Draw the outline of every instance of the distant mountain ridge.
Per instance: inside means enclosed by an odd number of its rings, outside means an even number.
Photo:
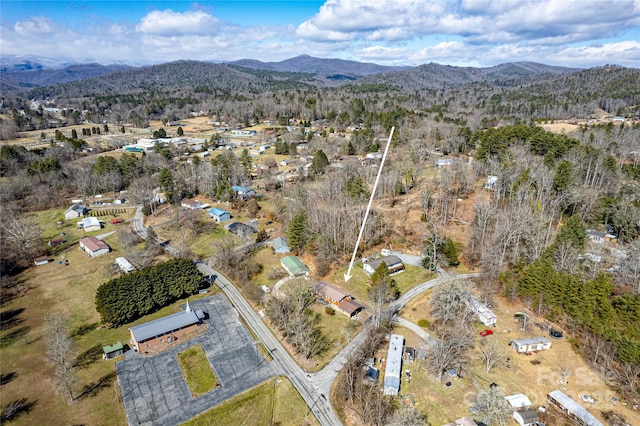
[[[4,62],[0,68],[0,89],[5,90],[16,90],[27,89],[75,81],[83,80],[116,72],[131,69],[132,67],[125,65],[103,65],[95,63],[75,64],[65,66],[61,68],[46,67],[44,64],[28,61],[5,65]]]
[[[461,67],[429,63],[414,67],[395,67],[340,59],[318,58],[306,54],[278,62],[264,62],[248,59],[223,63],[215,63],[207,61],[179,61],[142,67],[132,67],[127,65],[71,64],[54,69],[55,60],[43,58],[30,59],[17,57],[12,60],[3,59],[0,68],[0,89],[6,91],[25,90],[90,79],[94,80],[96,89],[104,84],[112,90],[116,87],[134,89],[136,84],[178,85],[186,89],[188,85],[215,85],[217,80],[220,88],[241,87],[250,84],[273,88],[286,86],[295,87],[302,85],[322,87],[350,84],[383,84],[401,87],[422,88],[452,87],[470,83],[485,81],[500,85],[508,85],[523,79],[533,79],[543,75],[560,75],[574,72],[580,69],[560,67],[531,62],[521,62],[507,63],[485,68]],[[189,80],[177,81],[175,75],[190,75]]]
[[[382,75],[371,75],[362,79],[361,83],[382,84],[387,84],[405,87],[409,86],[413,87],[436,88],[457,86],[470,83],[485,81],[499,84],[508,82],[513,80],[542,75],[556,75],[567,74],[579,71],[579,68],[569,68],[549,65],[532,62],[522,62],[506,63],[486,68],[449,66],[431,62],[406,71],[393,72]]]
[[[235,61],[227,62],[228,64],[240,66],[248,68],[286,72],[309,73],[324,76],[330,76],[334,75],[356,77],[360,77],[373,74],[378,74],[409,69],[412,67],[392,66],[386,66],[373,63],[367,63],[349,60],[313,57],[308,55],[300,55],[292,58],[277,62],[263,62],[251,59],[244,59]]]

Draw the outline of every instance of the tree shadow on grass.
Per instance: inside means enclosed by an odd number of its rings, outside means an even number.
[[[6,333],[0,337],[0,348],[4,348],[10,345],[20,338],[25,337],[32,327],[29,326],[24,326],[7,333]]]
[[[110,386],[116,376],[116,372],[113,371],[100,378],[98,381],[92,382],[84,386],[80,394],[77,398],[78,400],[84,397],[95,397],[99,392],[101,390]]]
[[[28,401],[27,398],[23,398],[13,401],[3,408],[0,414],[0,422],[6,422],[16,418],[17,417],[22,414],[28,414],[38,402],[38,400]]]
[[[18,375],[19,374],[15,371],[11,371],[11,372],[5,374],[1,374],[0,377],[0,386],[2,386],[9,383],[15,379]]]
[[[4,330],[15,327],[25,321],[21,318],[18,316],[26,309],[22,308],[12,309],[0,313],[0,329]]]
[[[95,323],[84,324],[72,330],[70,337],[75,338],[86,335],[87,334],[95,330],[99,324],[97,322]]]
[[[102,346],[96,344],[78,356],[75,360],[73,366],[76,368],[81,369],[86,368],[101,358],[103,354]]]

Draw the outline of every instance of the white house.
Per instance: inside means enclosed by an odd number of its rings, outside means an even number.
[[[548,338],[541,336],[542,337],[527,338],[512,340],[510,345],[520,353],[525,353],[549,349],[551,346],[551,342]]]
[[[101,224],[99,220],[95,217],[86,217],[88,218],[84,218],[81,222],[82,228],[83,228],[85,232],[89,232],[99,230],[101,229]]]
[[[83,216],[88,212],[87,207],[78,203],[74,203],[65,211],[64,216],[65,214],[65,219],[73,219],[78,218]]]
[[[398,256],[392,255],[383,257],[364,263],[363,266],[364,271],[369,275],[372,275],[374,272],[380,265],[383,261],[387,265],[387,269],[390,274],[395,274],[404,271],[404,266],[401,260]]]
[[[106,243],[95,237],[91,236],[80,239],[79,244],[80,248],[86,252],[90,257],[95,257],[103,255],[109,253],[110,247]]]
[[[486,326],[493,326],[497,323],[497,318],[495,314],[488,308],[479,302],[471,293],[467,293],[467,298],[465,299],[465,303],[469,309],[477,315],[479,321],[483,323]]]
[[[197,200],[187,199],[183,199],[181,202],[181,207],[193,210],[200,208],[201,204],[201,202]]]
[[[536,411],[528,409],[530,410],[514,411],[512,415],[516,421],[520,426],[537,426],[539,421],[540,420]]]

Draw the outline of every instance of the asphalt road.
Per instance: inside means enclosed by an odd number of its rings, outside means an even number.
[[[367,333],[362,332],[353,338],[321,371],[308,374],[302,370],[271,332],[235,286],[220,273],[204,263],[199,263],[198,268],[205,275],[214,275],[218,277],[216,282],[238,310],[254,333],[271,353],[283,374],[287,375],[321,424],[324,426],[341,425],[342,423],[328,401],[328,396],[332,385],[350,355],[356,351],[364,342]],[[439,268],[436,270],[438,277],[410,289],[397,300],[390,304],[387,310],[388,314],[393,317],[408,303],[413,299],[424,292],[442,283],[476,277],[481,274],[450,274],[446,271]],[[134,218],[134,229],[142,238],[146,238],[146,231],[143,225],[142,207],[139,207]],[[420,257],[403,255],[402,260],[408,263],[420,265]],[[160,244],[168,251],[173,254],[177,254],[176,250],[165,244]]]

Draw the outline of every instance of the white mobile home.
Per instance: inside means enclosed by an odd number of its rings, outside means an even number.
[[[532,338],[528,338],[512,340],[510,345],[520,353],[535,352],[535,351],[546,350],[551,347],[551,342],[548,338],[544,337],[536,337]]]
[[[387,357],[383,390],[384,394],[393,396],[398,395],[400,387],[401,377],[402,358],[404,339],[402,335],[391,334],[390,339],[389,348]]]

